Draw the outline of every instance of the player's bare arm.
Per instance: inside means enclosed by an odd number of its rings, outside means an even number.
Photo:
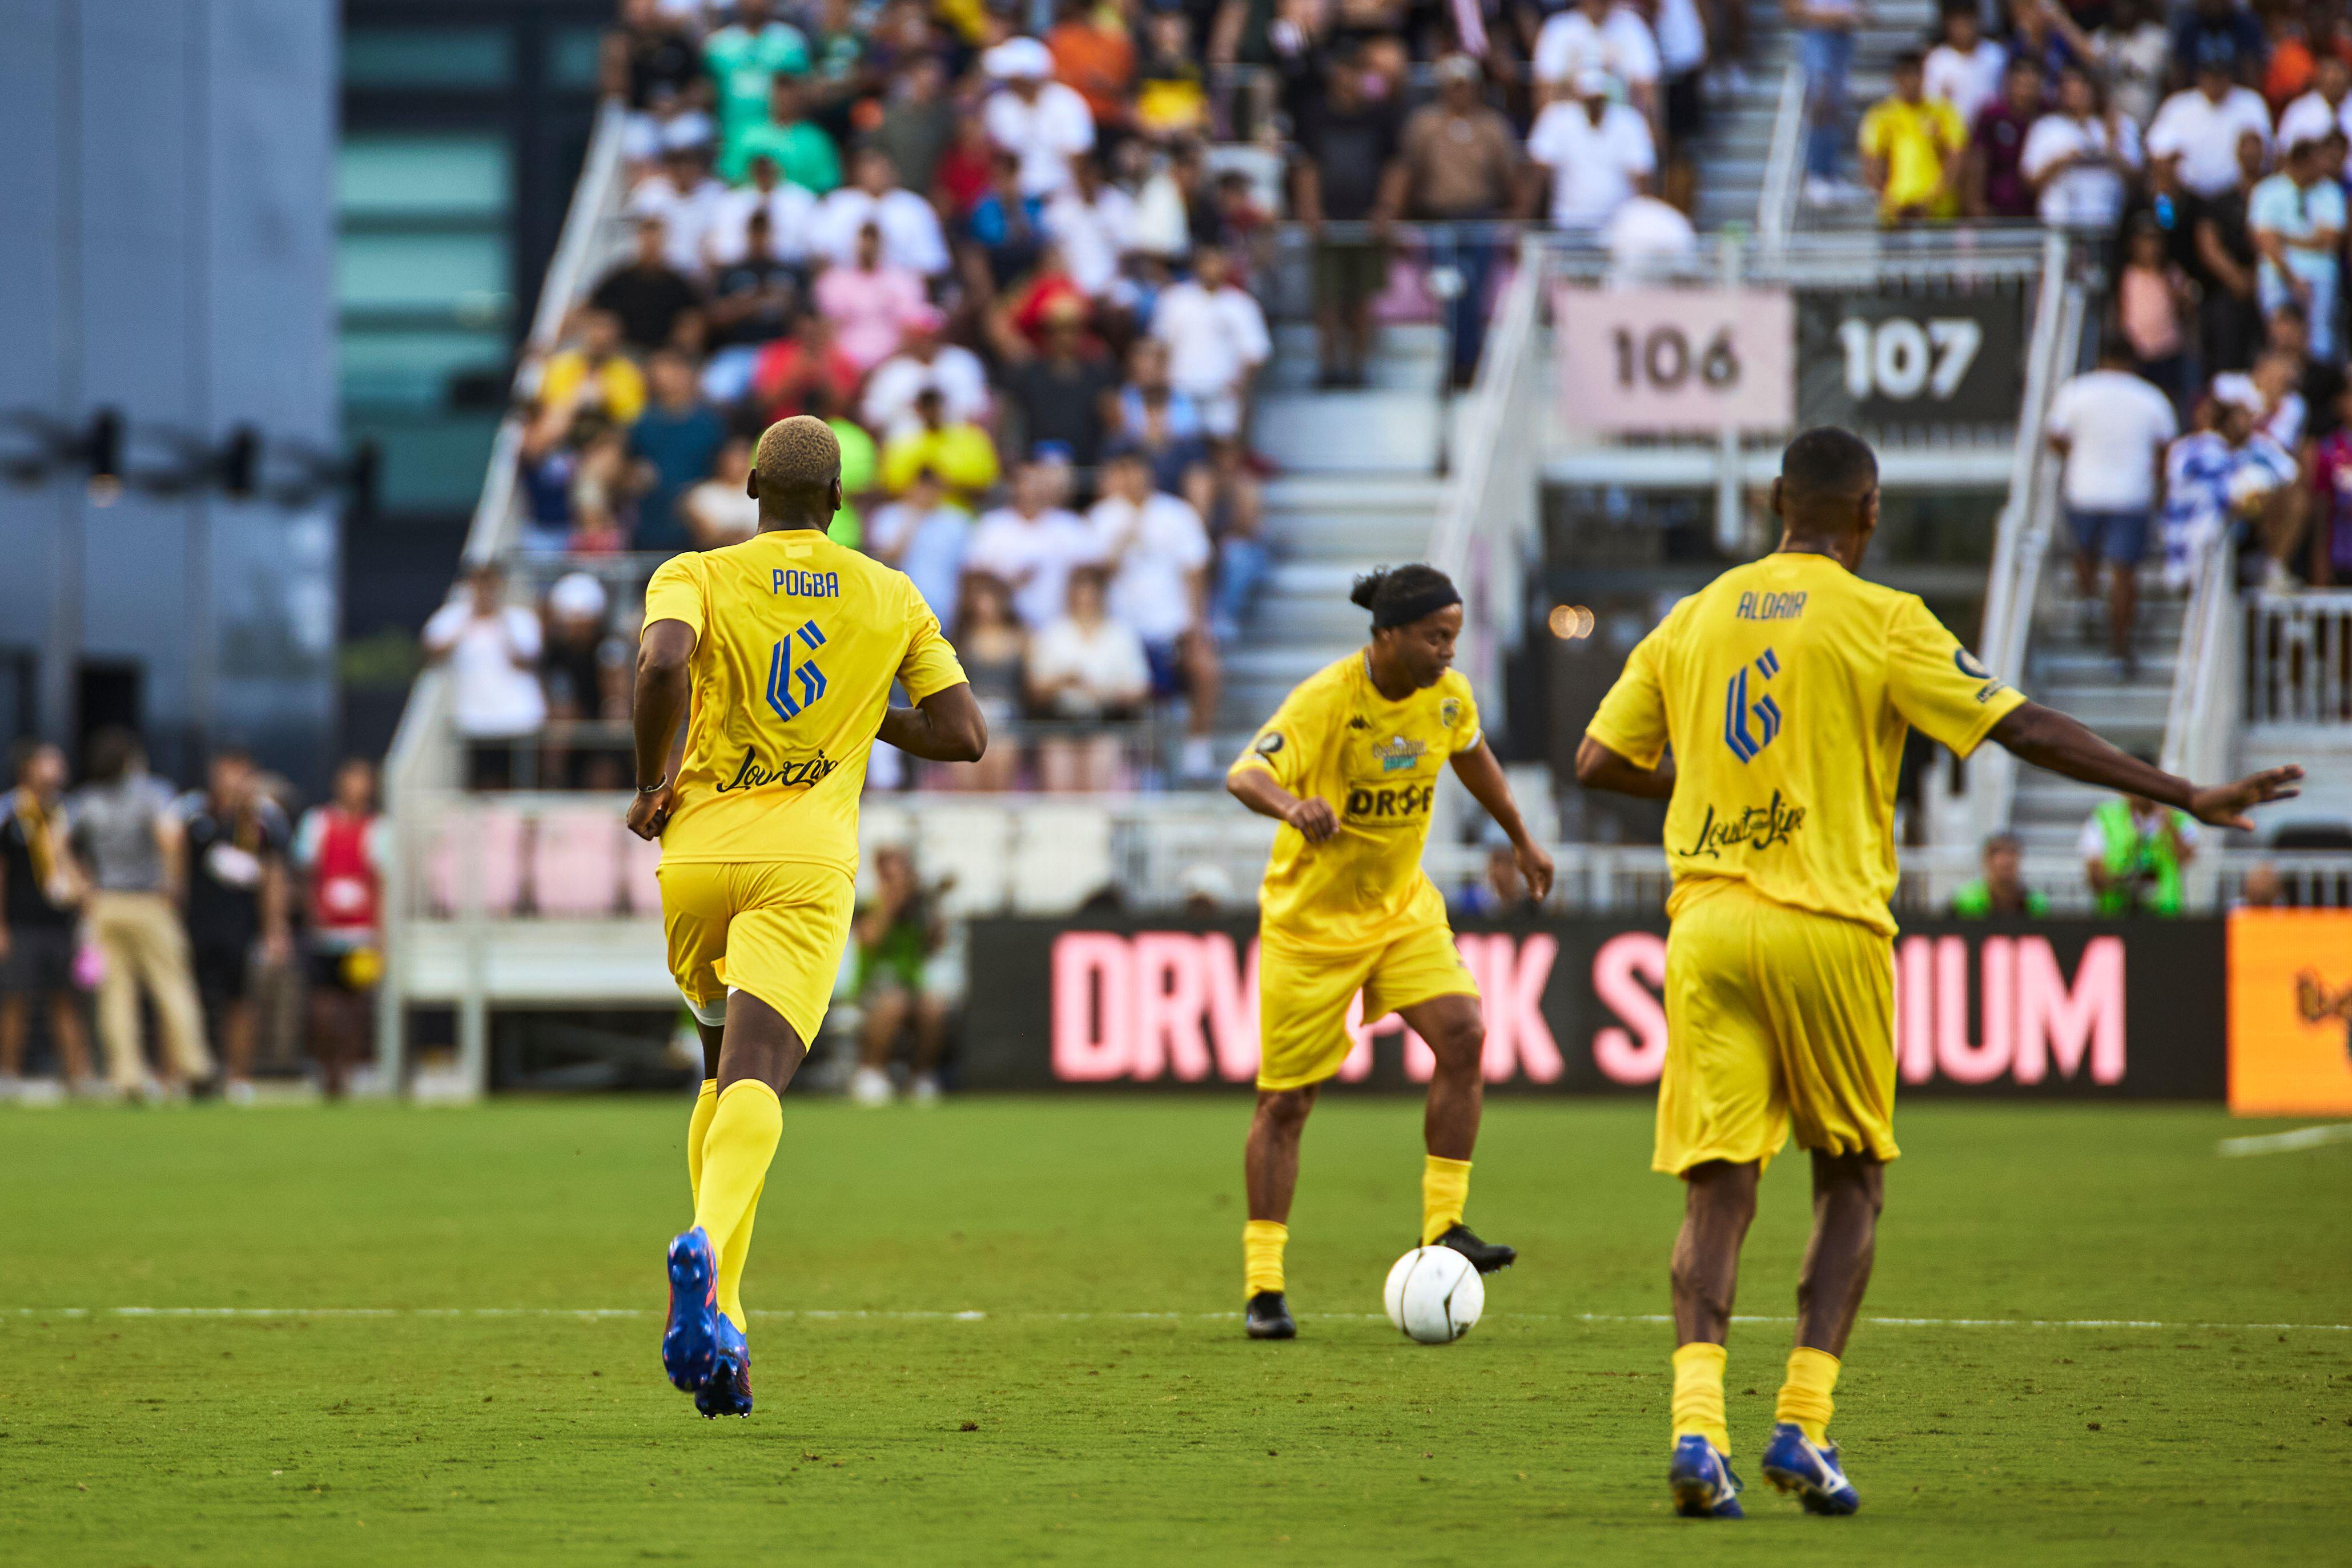
[[[1643,798],[1668,800],[1673,796],[1676,776],[1671,756],[1664,756],[1654,768],[1641,767],[1589,734],[1581,738],[1575,762],[1577,779],[1584,788],[1608,791]]]
[[[672,748],[690,701],[689,666],[697,642],[695,629],[680,620],[663,619],[646,626],[640,641],[632,709],[636,793],[627,812],[627,827],[644,840],[658,839],[675,806],[676,782],[671,768]]]
[[[959,683],[926,697],[913,708],[888,708],[876,739],[924,760],[952,763],[977,763],[985,752],[988,738],[985,717],[968,683]]]
[[[1323,843],[1337,831],[1338,817],[1330,803],[1319,797],[1298,798],[1283,787],[1269,772],[1252,766],[1229,774],[1225,784],[1229,793],[1252,811],[1295,827],[1311,844]]]
[[[2264,770],[2225,784],[2201,788],[2118,750],[2070,715],[2030,700],[2001,718],[1989,737],[2024,761],[2082,782],[2110,788],[2181,809],[2208,826],[2251,831],[2253,825],[2244,814],[2252,806],[2297,797],[2305,770],[2293,764]]]
[[[1498,761],[1482,737],[1476,747],[1454,754],[1451,766],[1466,789],[1506,834],[1513,847],[1514,858],[1535,902],[1540,904],[1548,896],[1555,876],[1551,857],[1528,835]]]

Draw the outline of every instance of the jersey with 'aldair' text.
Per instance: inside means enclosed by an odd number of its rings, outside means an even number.
[[[1859,921],[1891,936],[1896,928],[1886,902],[1898,879],[1893,818],[1903,740],[1912,725],[1966,757],[2000,719],[2025,700],[2021,692],[1989,673],[1914,595],[1860,579],[1827,555],[1783,551],[1730,571],[1679,604],[1634,649],[1587,731],[1591,737],[1637,765],[1654,766],[1671,743],[1676,775],[1664,835],[1675,887],[1666,909],[1674,914],[1708,878],[1740,879],[1774,901]]]
[[[721,549],[676,555],[656,572],[646,593],[645,625],[673,619],[693,627],[698,638],[690,667],[694,701],[673,815],[661,840],[665,861],[810,861],[856,872],[859,801],[869,752],[896,681],[918,702],[966,679],[933,615],[908,577],[812,530],[776,530]]]
[[[1333,805],[1339,826],[1332,837],[1316,845],[1286,823],[1277,831],[1259,895],[1263,931],[1293,945],[1336,952],[1384,944],[1408,925],[1445,922],[1444,899],[1421,867],[1440,767],[1455,753],[1474,750],[1483,739],[1468,679],[1451,669],[1433,685],[1394,702],[1381,695],[1360,649],[1295,687],[1229,772],[1261,767],[1299,799],[1320,796]]]

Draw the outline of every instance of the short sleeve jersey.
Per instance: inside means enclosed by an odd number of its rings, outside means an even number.
[[[679,620],[698,634],[690,666],[693,697],[686,752],[677,779],[677,803],[662,841],[665,860],[735,862],[807,861],[856,873],[859,802],[867,759],[895,681],[917,702],[966,679],[932,613],[907,576],[812,531],[771,531],[721,550],[677,555],[656,571],[646,591],[645,621]]]
[[[1470,684],[1451,670],[1434,685],[1391,702],[1374,685],[1360,650],[1324,668],[1294,689],[1229,771],[1261,768],[1298,798],[1321,797],[1332,805],[1339,822],[1335,836],[1315,846],[1287,824],[1278,829],[1260,891],[1261,927],[1290,945],[1322,951],[1350,951],[1384,943],[1408,927],[1445,922],[1444,900],[1422,868],[1438,774],[1447,758],[1479,746],[1483,738]]]
[[[1914,725],[1965,757],[2024,696],[1982,667],[1915,596],[1862,580],[1825,555],[1779,552],[1729,572],[1680,604],[1636,647],[1589,728],[1590,736],[1636,764],[1654,767],[1671,743],[1676,779],[1665,825],[1665,851],[1675,880],[1667,912],[1675,913],[1704,878],[1738,878],[1777,902],[1855,921],[1890,935],[1896,930],[1886,902],[1898,879],[1892,816],[1905,734]]]

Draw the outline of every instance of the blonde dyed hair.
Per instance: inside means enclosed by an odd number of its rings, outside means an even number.
[[[759,438],[753,460],[762,496],[781,500],[789,495],[825,491],[839,476],[843,460],[838,437],[824,421],[810,415],[798,415],[771,425]]]

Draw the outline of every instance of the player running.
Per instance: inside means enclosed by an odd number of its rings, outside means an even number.
[[[1527,833],[1498,762],[1485,743],[1468,680],[1450,668],[1463,618],[1460,595],[1444,573],[1415,563],[1358,578],[1350,600],[1372,613],[1370,644],[1307,679],[1292,691],[1227,774],[1227,790],[1254,811],[1281,822],[1260,891],[1260,1090],[1246,1145],[1245,1329],[1251,1339],[1291,1339],[1297,1328],[1285,1300],[1284,1256],[1302,1131],[1320,1087],[1350,1054],[1349,1005],[1360,990],[1366,1022],[1397,1012],[1429,1046],[1436,1059],[1427,1096],[1421,1244],[1451,1246],[1486,1273],[1513,1263],[1513,1248],[1482,1241],[1462,1223],[1482,1105],[1483,1026],[1476,986],[1454,946],[1443,899],[1421,867],[1442,760],[1508,836],[1533,898],[1540,902],[1552,883],[1552,861]]]
[[[1659,1094],[1654,1168],[1685,1179],[1687,1208],[1671,1264],[1675,1331],[1670,1483],[1683,1515],[1739,1518],[1738,1480],[1728,1468],[1723,1378],[1740,1246],[1755,1210],[1759,1175],[1790,1134],[1811,1153],[1815,1222],[1800,1278],[1796,1334],[1762,1467],[1766,1479],[1815,1513],[1851,1514],[1860,1502],[1827,1436],[1839,1364],[1871,1271],[1885,1163],[1899,1154],[1890,1128],[1896,1065],[1892,1028],[1894,922],[1885,901],[1898,881],[1892,826],[1899,760],[1910,724],[1966,756],[1987,736],[2024,760],[2079,780],[2168,803],[2213,826],[2245,828],[2250,805],[2295,796],[2302,769],[2288,766],[2202,790],[2116,750],[2072,718],[2035,703],[1984,669],[1918,600],[1853,575],[1879,519],[1877,466],[1868,446],[1843,429],[1815,428],[1787,447],[1770,502],[1784,530],[1778,550],[1682,600],[1634,650],[1582,739],[1576,767],[1584,785],[1670,801],[1664,836],[1674,879],[1664,984],[1669,1043]]]
[[[781,1134],[780,1096],[816,1035],[838,972],[853,913],[859,798],[870,747],[877,738],[923,759],[977,761],[986,745],[985,721],[932,612],[905,575],[831,542],[824,531],[842,500],[840,446],[823,420],[798,416],[770,426],[761,437],[746,491],[759,502],[759,532],[738,545],[674,557],[655,573],[646,593],[633,714],[638,792],[627,816],[632,832],[664,844],[659,870],[669,967],[698,1024],[707,1070],[688,1128],[688,1163],[696,1216],[667,1250],[671,1298],[662,1350],[665,1372],[707,1417],[751,1410],[740,1282],[763,1182]],[[692,717],[677,772],[669,763],[691,698]],[[902,683],[917,707],[887,707],[893,681]]]

